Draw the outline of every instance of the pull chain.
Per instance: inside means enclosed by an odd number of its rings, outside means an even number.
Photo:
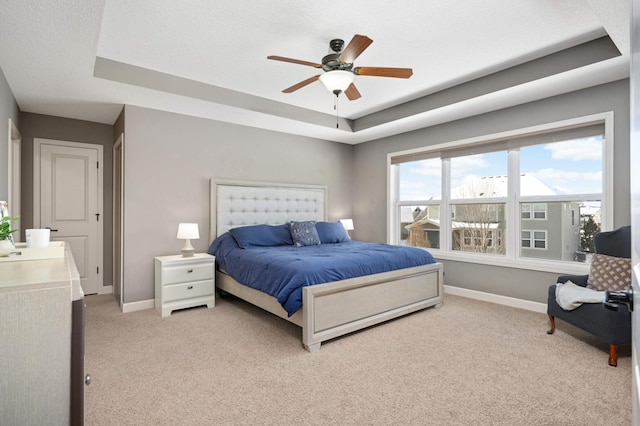
[[[336,97],[334,101],[334,109],[336,112],[336,127],[338,130],[339,126],[339,122],[338,107],[338,96],[340,92],[341,91],[336,91],[334,92]]]

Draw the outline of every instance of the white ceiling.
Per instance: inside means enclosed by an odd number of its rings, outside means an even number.
[[[105,0],[2,0],[0,20],[0,66],[22,111],[114,124],[123,103],[346,143],[357,143],[593,85],[627,77],[629,70],[629,9],[628,0],[448,0],[414,0],[395,2],[376,0],[306,2],[291,0],[250,1],[226,0]],[[433,93],[608,34],[623,55],[539,79],[430,110],[399,115],[362,130],[351,131],[351,121],[340,120],[340,129],[335,129],[334,97],[318,81],[291,94],[281,93],[283,89],[318,73],[317,69],[296,64],[266,60],[269,54],[316,62],[329,52],[329,41],[337,37],[349,41],[356,32],[375,40],[355,62],[355,66],[412,67],[415,75],[408,79],[357,76],[355,82],[363,97],[351,102],[342,95],[338,100],[339,116],[353,121],[369,115]]]

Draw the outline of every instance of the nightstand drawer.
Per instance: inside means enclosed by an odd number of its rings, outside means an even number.
[[[214,291],[214,284],[212,280],[208,280],[206,281],[201,281],[177,284],[169,285],[163,287],[163,296],[164,302],[176,301],[177,300],[188,299],[202,296],[213,295]]]
[[[165,285],[176,283],[180,283],[205,280],[213,278],[214,270],[213,266],[210,262],[206,264],[181,265],[166,267],[162,267],[162,284]]]

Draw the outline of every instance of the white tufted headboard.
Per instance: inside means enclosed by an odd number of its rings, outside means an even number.
[[[279,225],[291,220],[300,221],[312,220],[321,221],[326,221],[327,187],[318,185],[300,185],[280,183],[233,181],[210,179],[210,241],[234,227],[260,224]]]

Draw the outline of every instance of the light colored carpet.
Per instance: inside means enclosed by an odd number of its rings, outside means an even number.
[[[558,320],[556,334],[547,336],[548,321],[545,315],[449,295],[442,308],[426,310],[325,343],[317,353],[307,353],[300,344],[300,328],[234,298],[221,298],[214,309],[196,308],[176,312],[164,319],[153,309],[121,315],[112,295],[87,297],[86,340],[86,372],[92,375],[92,382],[86,389],[86,418],[89,425],[446,425],[631,425],[631,375],[630,348],[620,348],[618,368],[607,366],[607,345]]]

